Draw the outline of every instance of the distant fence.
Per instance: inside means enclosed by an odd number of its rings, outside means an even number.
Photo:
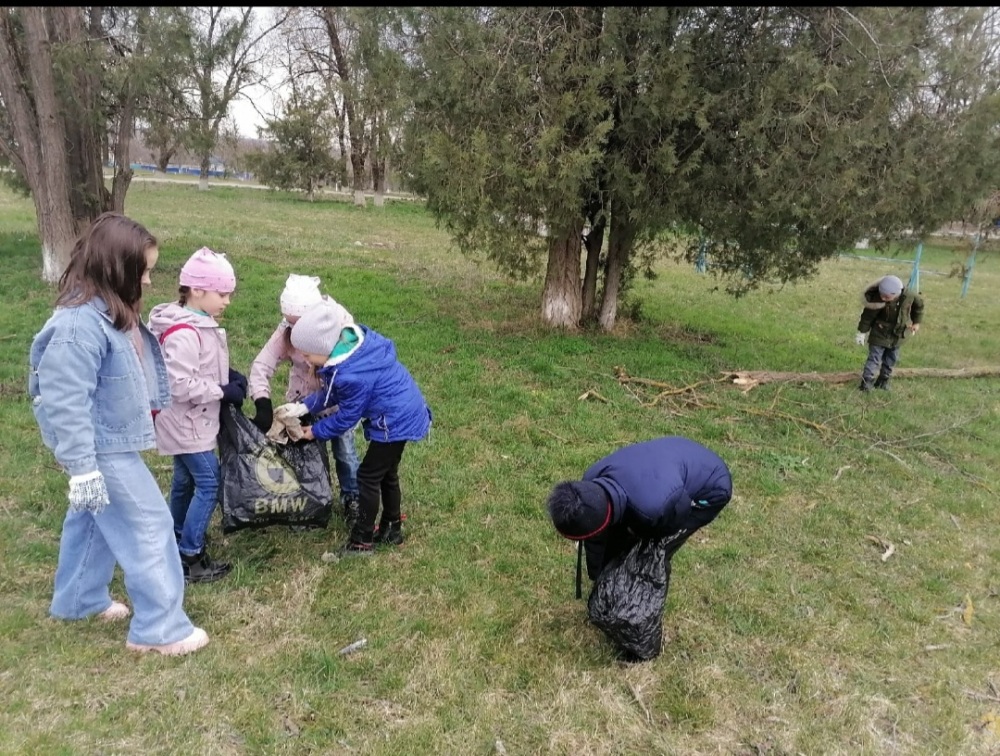
[[[217,168],[210,168],[208,172],[209,177],[218,178],[229,178],[241,180],[249,180],[253,179],[253,175],[248,172],[227,172],[223,169]],[[200,176],[201,172],[199,167],[168,165],[164,173],[176,175],[183,175]],[[132,170],[138,170],[159,171],[158,165],[136,162],[134,162],[129,165]],[[105,167],[110,168],[114,168],[114,163],[109,163]]]

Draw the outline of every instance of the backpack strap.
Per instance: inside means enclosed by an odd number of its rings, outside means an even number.
[[[192,325],[185,323],[179,323],[171,326],[160,335],[158,341],[161,348],[167,336],[176,331],[182,329],[189,329],[194,331],[198,337],[200,345],[201,343],[201,339],[200,332]],[[151,410],[152,418],[155,424],[156,416],[159,414],[160,410]]]
[[[201,336],[197,329],[192,325],[185,323],[179,323],[171,326],[162,333],[158,339],[161,346],[162,346],[167,336],[180,329],[189,329],[195,331],[199,339],[199,343],[201,343]]]
[[[576,571],[576,599],[582,599],[582,566],[584,546],[581,539],[578,543],[578,549]]]

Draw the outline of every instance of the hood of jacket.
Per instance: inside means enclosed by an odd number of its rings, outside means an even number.
[[[875,310],[884,309],[886,304],[881,298],[879,291],[879,285],[881,277],[867,286],[861,294],[861,303],[864,309]]]
[[[154,306],[150,311],[148,325],[151,332],[159,338],[166,330],[175,325],[182,324],[190,325],[196,328],[219,328],[218,322],[211,317],[195,312],[176,302],[169,302]]]

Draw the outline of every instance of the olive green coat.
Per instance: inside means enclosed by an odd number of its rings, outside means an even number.
[[[863,309],[858,326],[859,333],[869,333],[868,344],[873,345],[894,348],[905,338],[909,324],[918,324],[922,321],[924,306],[924,302],[919,293],[911,293],[905,287],[900,296],[890,302],[883,302],[878,292],[878,281],[867,288],[862,296]]]

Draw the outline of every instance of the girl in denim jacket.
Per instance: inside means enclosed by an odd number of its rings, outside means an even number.
[[[56,309],[33,340],[30,352],[29,394],[44,443],[69,475],[69,508],[63,524],[51,611],[54,618],[73,620],[95,615],[110,621],[128,618],[130,607],[112,599],[109,588],[116,562],[122,566],[126,590],[134,608],[126,645],[129,650],[175,655],[190,653],[209,643],[206,631],[193,626],[183,609],[184,582],[166,502],[139,451],[155,446],[152,413],[169,403],[165,365],[154,337],[140,321],[142,285],[147,284],[158,257],[157,241],[143,226],[118,213],[106,213],[98,217],[75,243],[68,266],[60,280]]]
[[[226,333],[216,320],[226,309],[236,285],[234,270],[224,255],[203,247],[195,252],[180,270],[179,301],[158,305],[150,311],[149,329],[159,338],[168,375],[172,405],[156,416],[156,446],[161,455],[173,455],[173,478],[170,496],[170,507],[186,583],[208,582],[223,578],[231,569],[231,564],[212,560],[205,548],[206,532],[218,502],[221,471],[216,451],[222,401],[240,405],[246,397],[247,378],[230,368]]]
[[[319,277],[290,274],[279,300],[283,319],[254,360],[249,373],[249,393],[255,403],[256,415],[253,421],[262,432],[267,433],[273,421],[270,381],[280,364],[290,362],[286,402],[296,402],[321,388],[315,367],[307,361],[304,354],[291,345],[291,328],[309,307],[320,302],[322,297],[319,287]],[[340,498],[345,522],[351,527],[359,512],[359,496],[357,473],[360,464],[356,449],[354,427],[330,441],[340,490]]]

